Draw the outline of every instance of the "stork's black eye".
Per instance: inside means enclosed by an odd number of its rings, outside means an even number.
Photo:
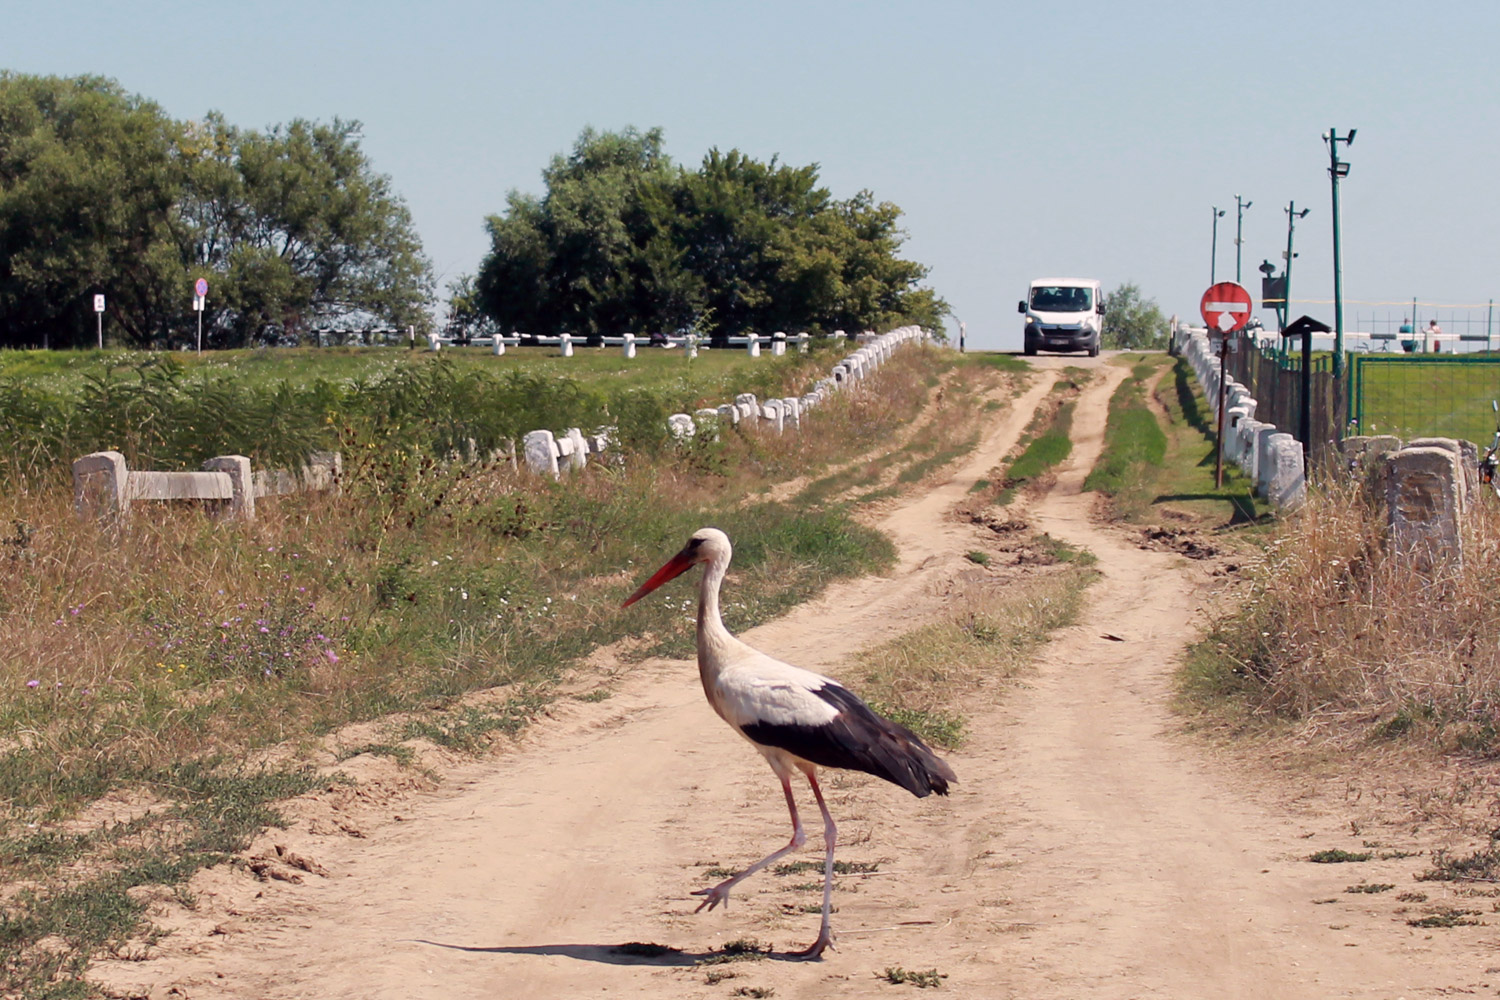
[[[695,549],[701,545],[704,539],[694,537],[690,539],[687,547],[690,549]]]

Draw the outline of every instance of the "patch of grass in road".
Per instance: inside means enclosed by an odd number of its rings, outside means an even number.
[[[1476,926],[1482,923],[1477,917],[1483,913],[1479,910],[1442,907],[1436,912],[1423,917],[1406,920],[1409,926],[1420,928],[1450,928],[1460,926]]]
[[[765,960],[771,952],[771,946],[753,938],[742,938],[728,942],[718,952],[699,960],[696,965],[703,966]]]
[[[1110,402],[1102,454],[1084,482],[1084,490],[1101,492],[1112,498],[1117,514],[1131,520],[1149,505],[1148,490],[1160,476],[1167,452],[1167,436],[1147,402],[1147,395],[1163,364],[1159,358],[1154,358],[1133,366],[1131,375],[1120,384]]]
[[[1385,892],[1395,888],[1394,884],[1378,883],[1360,883],[1362,884],[1347,886],[1344,892],[1354,894],[1375,894]]]
[[[1418,881],[1482,881],[1491,882],[1500,881],[1500,830],[1492,836],[1487,847],[1477,850],[1466,856],[1456,856],[1445,850],[1439,850],[1434,853],[1432,868],[1416,875]]]
[[[1326,864],[1337,863],[1351,863],[1366,862],[1372,859],[1371,852],[1351,852],[1341,849],[1329,849],[1316,852],[1309,856],[1307,860],[1314,863]]]
[[[1070,454],[1072,444],[1070,434],[1074,403],[1066,402],[1059,406],[1006,471],[1001,490],[994,502],[1001,505],[1009,504],[1020,490],[1061,462]]]
[[[978,583],[949,606],[947,616],[860,653],[857,659],[862,680],[861,689],[871,707],[939,747],[956,747],[966,739],[963,705],[984,683],[1009,677],[1023,667],[1052,631],[1074,621],[1082,604],[1083,593],[1096,574],[1079,558],[1019,580]]]
[[[771,871],[776,875],[804,874],[811,872],[821,873],[825,866],[823,862],[807,861],[796,861],[775,866]],[[880,862],[853,862],[835,859],[834,870],[836,874],[864,874],[876,872],[880,869]]]
[[[880,978],[893,985],[911,985],[919,988],[940,987],[944,979],[948,978],[947,974],[941,973],[935,968],[925,971],[913,971],[897,966],[886,968]]]

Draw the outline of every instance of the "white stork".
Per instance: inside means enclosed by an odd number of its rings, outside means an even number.
[[[727,630],[720,615],[719,593],[733,552],[727,534],[715,528],[704,528],[623,603],[626,607],[699,563],[706,567],[699,586],[697,645],[700,676],[708,701],[719,716],[760,751],[780,780],[795,831],[790,842],[740,873],[711,888],[694,892],[706,897],[695,912],[725,904],[734,885],[804,844],[805,837],[791,788],[791,776],[800,771],[808,780],[825,822],[826,859],[821,928],[817,940],[799,955],[815,959],[832,944],[830,917],[836,829],[815,774],[819,766],[859,770],[879,776],[923,797],[933,792],[947,795],[948,783],[957,780],[952,768],[911,731],[876,714],[862,700],[832,679],[779,661],[741,642]]]

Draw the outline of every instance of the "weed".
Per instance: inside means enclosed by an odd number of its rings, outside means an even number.
[[[1340,849],[1327,849],[1310,855],[1307,860],[1314,863],[1326,864],[1335,863],[1348,863],[1365,862],[1371,860],[1372,856],[1371,852],[1351,852]]]
[[[825,866],[823,862],[805,861],[796,861],[775,866],[772,870],[773,874],[780,875],[800,874],[811,872],[821,873]],[[835,859],[833,871],[837,874],[864,874],[879,871],[880,862],[852,862]]]
[[[401,744],[383,743],[372,743],[348,747],[340,750],[337,756],[341,762],[363,754],[370,754],[389,757],[404,766],[410,766],[416,760],[416,754],[413,748]]]
[[[1362,884],[1348,886],[1345,890],[1346,893],[1363,893],[1372,894],[1385,892],[1395,888],[1394,884],[1374,883],[1360,883]]]
[[[989,553],[978,550],[972,550],[966,553],[966,558],[970,561],[981,566],[988,566],[991,560]]]
[[[738,987],[733,991],[732,995],[756,998],[765,998],[772,997],[776,994],[774,988],[768,987]]]
[[[924,972],[907,970],[899,967],[887,967],[882,977],[889,983],[894,985],[907,984],[920,988],[937,987],[941,986],[943,980],[947,978],[947,974],[938,972],[935,968]]]
[[[721,982],[729,979],[738,978],[739,972],[729,969],[721,969],[715,968],[707,971],[705,975],[705,983],[708,985],[716,985]]]
[[[1432,868],[1416,875],[1418,881],[1463,881],[1467,880],[1488,881],[1500,880],[1500,831],[1492,833],[1489,845],[1464,857],[1455,857],[1445,850],[1440,849],[1434,852]]]
[[[1396,897],[1397,901],[1421,903],[1428,900],[1428,894],[1422,892],[1412,891],[1405,891]]]
[[[598,688],[587,692],[574,695],[575,700],[588,703],[596,703],[604,701],[612,697],[612,691],[606,688]]]
[[[634,956],[655,958],[671,954],[681,954],[681,949],[656,943],[638,942],[628,942],[610,948],[611,953]]]
[[[758,940],[750,938],[736,940],[726,943],[719,952],[699,960],[698,965],[711,965],[764,960],[770,953],[770,946],[761,944]]]
[[[1467,926],[1480,925],[1481,921],[1473,918],[1482,914],[1481,910],[1473,910],[1442,907],[1438,912],[1419,918],[1407,920],[1407,925],[1422,928],[1450,928],[1458,926]]]

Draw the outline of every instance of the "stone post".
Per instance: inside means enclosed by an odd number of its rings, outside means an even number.
[[[633,333],[626,333],[623,337],[623,343],[622,347],[623,353],[623,357],[627,359],[634,359],[636,356],[636,348],[635,337]]]
[[[760,347],[760,336],[754,332],[747,334],[747,352],[749,357],[756,358],[760,357],[761,352]]]
[[[581,471],[587,464],[588,443],[579,428],[574,427],[566,429],[566,437],[573,445],[569,460],[569,469],[573,471]]]
[[[128,511],[128,472],[123,455],[115,451],[103,451],[81,457],[73,462],[73,477],[75,497],[75,508],[80,516],[98,519],[121,519]]]
[[[255,497],[250,460],[244,456],[233,455],[210,458],[203,463],[203,469],[207,471],[217,471],[227,473],[231,483],[232,494],[229,513],[231,517],[244,520],[253,520],[255,516]]]
[[[492,351],[495,356],[501,356],[505,354],[506,346],[503,337],[498,333],[494,335],[492,346]]]
[[[560,334],[560,344],[561,356],[566,358],[574,356],[574,352],[571,334],[567,333]]]
[[[528,468],[534,473],[540,475],[549,475],[556,480],[560,474],[558,459],[558,451],[553,433],[549,430],[535,430],[523,435],[523,448]]]
[[[1409,557],[1418,571],[1429,576],[1449,563],[1460,567],[1462,559],[1459,517],[1462,507],[1461,495],[1463,478],[1458,454],[1442,447],[1407,447],[1387,459],[1386,496],[1392,553]]]

